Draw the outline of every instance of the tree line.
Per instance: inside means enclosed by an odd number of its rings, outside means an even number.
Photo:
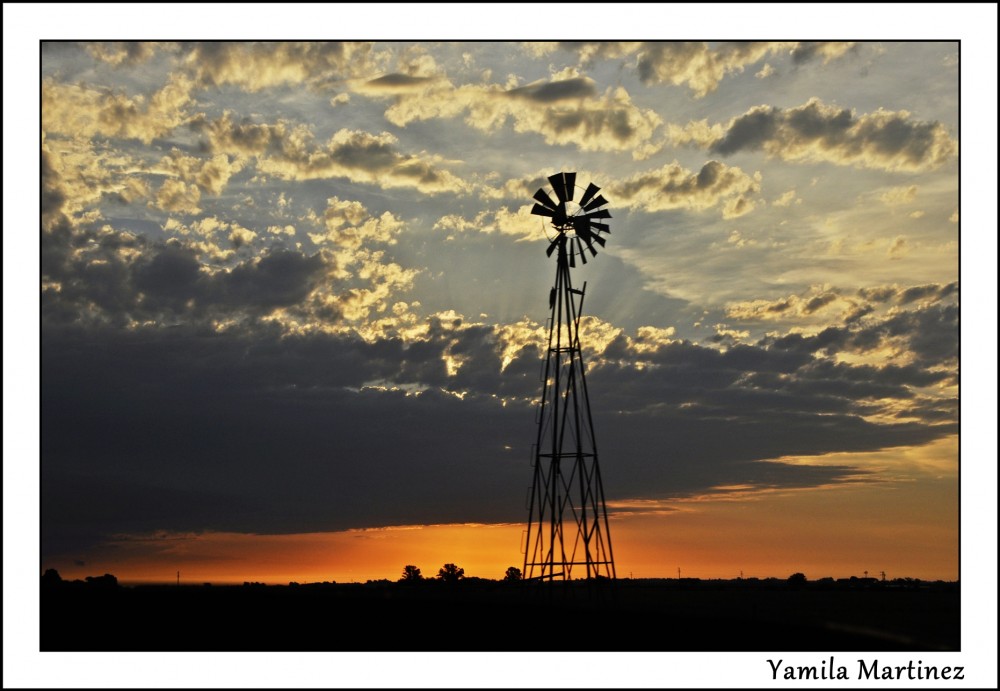
[[[437,580],[448,583],[454,583],[465,578],[465,570],[453,563],[445,563],[438,571],[436,578]],[[404,583],[413,583],[425,580],[419,567],[409,564],[404,566],[399,582]],[[518,581],[522,580],[522,574],[520,569],[511,565],[506,571],[502,580],[508,582]]]

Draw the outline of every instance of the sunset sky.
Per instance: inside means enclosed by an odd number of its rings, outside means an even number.
[[[154,17],[140,5],[117,9],[113,32],[83,5],[33,9],[4,5],[5,104],[25,99],[25,113],[5,106],[4,415],[5,613],[19,600],[7,585],[37,586],[37,566],[74,578],[113,572],[122,581],[232,582],[397,579],[406,563],[432,576],[445,561],[488,579],[520,564],[545,322],[555,269],[531,195],[558,170],[600,186],[613,216],[605,250],[573,276],[588,283],[582,338],[618,576],[704,578],[877,575],[958,579],[960,538],[963,597],[981,587],[995,642],[996,496],[996,7],[865,9],[866,21],[832,8],[724,11],[706,27],[703,7],[655,5],[605,12],[593,36],[911,36],[958,41],[609,42],[87,43],[44,39],[267,35],[218,8]],[[257,18],[285,36],[467,36],[445,5],[371,13],[347,5],[335,19],[330,7],[262,8]],[[559,37],[560,6],[521,5],[522,21],[487,5],[472,37]],[[108,686],[116,672],[38,662],[71,686],[86,673]],[[959,291],[964,287],[961,467],[958,422]],[[253,682],[294,680],[285,667]],[[673,658],[680,676],[699,664]]]
[[[959,45],[955,42],[605,43],[55,43],[41,46],[41,407],[42,565],[70,577],[110,571],[124,581],[188,579],[198,581],[395,579],[407,562],[433,573],[447,560],[489,579],[518,564],[548,295],[555,269],[531,196],[554,171],[572,171],[601,187],[613,216],[607,249],[574,276],[589,283],[582,337],[619,575],[708,577],[875,575],[958,578],[957,385],[959,275],[958,123]]]

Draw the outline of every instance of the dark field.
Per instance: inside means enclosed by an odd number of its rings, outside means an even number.
[[[41,651],[793,651],[915,651],[960,650],[958,583],[852,584],[811,582],[794,587],[782,581],[620,581],[591,586],[581,583],[549,585],[469,580],[451,584],[431,581],[410,585],[397,583],[215,586],[122,586],[74,582],[41,588]]]

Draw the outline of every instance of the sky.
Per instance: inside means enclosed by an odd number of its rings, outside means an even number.
[[[490,579],[519,564],[548,295],[555,269],[531,195],[556,171],[572,171],[601,187],[613,216],[607,246],[573,278],[587,283],[584,353],[619,576],[765,577],[874,575],[959,578],[958,304],[960,232],[963,270],[969,301],[988,317],[962,324],[964,363],[986,342],[989,365],[964,381],[963,400],[995,378],[995,163],[966,169],[959,201],[959,77],[982,68],[977,41],[729,42],[680,43],[403,42],[309,43],[44,43],[26,52],[39,57],[39,125],[41,191],[41,229],[24,253],[38,262],[5,259],[5,315],[27,283],[39,284],[37,352],[7,358],[30,337],[5,336],[5,381],[41,373],[17,398],[5,387],[5,449],[37,457],[41,566],[72,577],[111,572],[124,581],[262,581],[395,579],[408,562],[432,574],[447,560]],[[970,504],[995,483],[995,425],[991,437],[961,446],[962,535],[979,530]],[[995,122],[976,134],[963,159],[995,150]],[[5,219],[19,185],[5,156]],[[16,424],[38,432],[35,451],[14,442]],[[995,409],[995,387],[987,401],[961,410],[968,420]],[[37,418],[21,421],[16,398],[36,402]],[[963,36],[943,19],[923,36]],[[5,583],[11,506],[5,488]],[[5,150],[18,143],[5,112]],[[989,85],[995,110],[995,39]],[[983,95],[966,80],[962,100]],[[962,562],[979,557],[965,545]]]
[[[43,43],[41,47],[41,564],[71,577],[107,571],[126,581],[254,581],[395,579],[406,562],[431,572],[448,560],[490,579],[524,560],[520,553],[548,295],[556,270],[532,196],[557,171],[600,186],[613,216],[608,244],[573,279],[589,285],[581,335],[619,575],[708,577],[877,575],[958,579],[958,43],[954,42],[493,42]]]

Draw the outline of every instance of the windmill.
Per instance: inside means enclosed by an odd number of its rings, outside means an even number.
[[[539,403],[537,440],[532,450],[533,482],[529,492],[529,517],[525,543],[524,579],[533,580],[615,578],[615,568],[579,334],[586,283],[579,289],[573,288],[570,269],[597,255],[597,246],[604,248],[610,229],[604,221],[611,217],[599,188],[591,182],[579,196],[575,173],[560,172],[548,178],[554,198],[542,188],[535,193],[532,214],[549,218],[547,256],[556,255],[556,279],[549,296],[548,345],[542,381],[542,395]]]

